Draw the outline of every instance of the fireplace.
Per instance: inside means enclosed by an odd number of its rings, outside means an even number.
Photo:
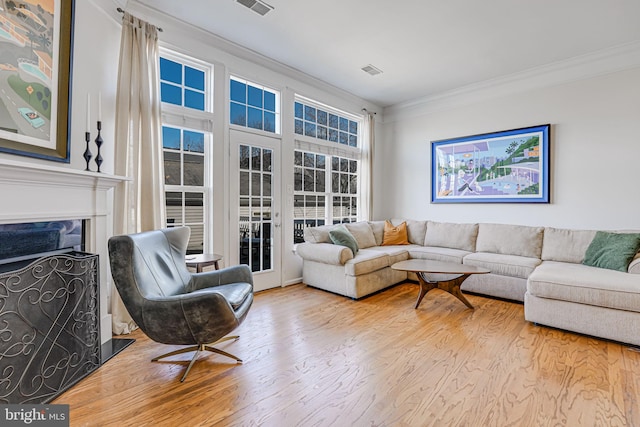
[[[14,225],[18,223],[37,223],[36,229],[47,228],[42,224],[50,224],[51,229],[56,227],[53,223],[63,222],[64,234],[71,239],[81,240],[80,252],[88,251],[91,255],[76,253],[78,257],[91,256],[97,267],[95,280],[88,278],[95,273],[86,272],[87,276],[81,280],[97,288],[95,299],[86,292],[80,300],[79,305],[87,304],[81,311],[88,317],[89,300],[95,305],[98,318],[97,342],[100,347],[100,360],[102,364],[133,341],[112,338],[112,328],[109,304],[112,286],[109,270],[107,245],[108,239],[113,233],[113,189],[130,178],[79,170],[47,163],[36,163],[0,158],[0,199],[5,201],[0,212],[0,225]],[[93,332],[84,332],[82,341],[93,350],[85,350],[85,363],[89,371],[96,360],[93,338]],[[24,260],[5,260],[5,264],[0,264],[0,271],[7,273],[12,269],[24,269],[33,261],[27,254]],[[58,249],[56,253],[51,253],[42,245],[38,260],[69,256],[68,249]],[[8,378],[11,370],[16,371],[16,363],[6,372],[0,369],[0,385]],[[60,382],[63,388],[71,385],[77,378],[66,374],[65,380]],[[50,243],[56,240],[56,233],[38,237],[42,240]],[[67,334],[57,323],[50,328],[51,333]],[[78,235],[77,221],[82,221],[82,232]],[[0,333],[0,342],[8,332]],[[66,289],[78,281],[71,280],[72,284],[65,285]],[[78,252],[78,248],[74,243],[73,248]],[[0,294],[0,305],[4,300]],[[10,261],[15,261],[22,264],[14,264]],[[0,331],[4,328],[0,322]],[[44,397],[48,400],[53,397]]]
[[[109,273],[107,243],[109,238],[113,233],[113,216],[112,209],[113,189],[121,183],[129,180],[129,178],[100,173],[83,171],[48,163],[34,163],[0,158],[0,199],[5,201],[0,212],[0,224],[11,224],[28,222],[73,221],[81,218],[84,222],[84,251],[99,255],[99,279],[101,343],[106,344],[112,340],[111,316],[109,312],[109,304],[112,285]]]
[[[67,252],[71,250],[84,251],[86,234],[85,229],[86,223],[84,219],[76,219],[74,220],[62,220],[5,224],[0,224],[0,272],[14,270],[36,258],[48,255]]]

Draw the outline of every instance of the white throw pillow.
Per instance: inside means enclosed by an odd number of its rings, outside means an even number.
[[[369,221],[368,223],[372,230],[376,241],[376,246],[381,246],[383,241],[384,229],[385,221]]]
[[[428,221],[426,229],[426,234],[424,242],[424,246],[441,247],[464,250],[474,252],[476,245],[476,240],[478,233],[478,224],[469,224],[447,223]]]
[[[537,258],[541,258],[543,235],[544,228],[518,225],[480,223],[476,245],[476,252],[485,252],[509,255],[517,255],[526,257]]]
[[[541,260],[550,261],[567,262],[580,264],[584,259],[586,251],[595,235],[597,231],[589,230],[583,230],[561,229],[550,227],[545,227],[543,241],[542,256]]]
[[[329,234],[330,231],[336,228],[336,225],[323,225],[325,226],[311,227],[306,227],[304,230],[304,239],[306,242],[317,243],[332,243]]]
[[[373,232],[368,222],[364,221],[353,223],[348,223],[344,224],[345,226],[354,237],[356,240],[360,249],[363,249],[371,247],[376,246],[376,240]]]

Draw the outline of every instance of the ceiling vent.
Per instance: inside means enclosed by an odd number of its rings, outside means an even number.
[[[239,3],[259,14],[262,16],[266,15],[270,11],[274,9],[271,5],[259,0],[235,0]]]
[[[373,76],[383,73],[381,72],[383,71],[374,66],[370,64],[361,68],[363,71]]]

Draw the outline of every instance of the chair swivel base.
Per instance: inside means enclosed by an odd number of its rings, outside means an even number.
[[[180,381],[180,382],[184,382],[193,365],[197,359],[200,352],[204,350],[223,355],[235,360],[239,363],[242,363],[242,359],[225,351],[210,346],[226,341],[239,339],[239,336],[227,336],[216,341],[208,345],[206,344],[202,344],[191,346],[170,352],[154,358],[151,361],[157,361],[161,359],[179,354],[195,351],[194,355]]]

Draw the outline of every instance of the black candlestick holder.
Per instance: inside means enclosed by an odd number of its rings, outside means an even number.
[[[92,154],[89,148],[90,136],[90,132],[85,132],[85,136],[86,146],[85,153],[84,151],[83,156],[86,162],[86,167],[85,171],[90,171],[89,165],[92,157]]]
[[[101,136],[101,121],[97,121],[97,128],[98,132],[97,136],[95,140],[95,144],[97,145],[97,155],[95,159],[95,163],[97,164],[97,172],[101,172],[100,168],[103,161],[103,159],[100,153],[100,149],[103,142],[103,140]]]

